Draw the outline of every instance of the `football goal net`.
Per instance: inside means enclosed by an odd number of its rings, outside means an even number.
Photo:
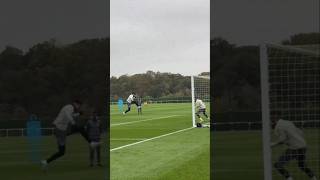
[[[281,161],[284,167],[290,174],[293,179],[305,180],[310,179],[302,170],[304,168],[297,162],[298,158],[289,158],[291,161],[279,159],[285,153],[288,148],[286,144],[271,148],[271,143],[277,138],[274,134],[271,123],[271,119],[281,114],[281,119],[287,120],[293,122],[295,126],[302,131],[307,144],[306,159],[306,164],[319,179],[320,151],[320,85],[320,60],[319,45],[299,46],[287,46],[267,44],[262,44],[260,48],[261,92],[262,106],[263,144],[264,164],[264,180],[279,180],[286,179],[279,172],[279,168],[275,168],[275,163]]]
[[[193,127],[196,127],[197,122],[204,124],[209,124],[210,108],[210,77],[208,76],[191,76],[191,85],[192,105],[192,119]],[[199,104],[195,102],[198,99],[202,101],[206,108],[206,115],[209,117],[206,117],[204,113],[198,110],[200,109]],[[200,117],[202,120],[204,121],[200,121]]]

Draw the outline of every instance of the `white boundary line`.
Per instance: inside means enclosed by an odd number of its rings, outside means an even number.
[[[182,116],[180,115],[172,115],[170,116],[161,117],[157,118],[153,118],[141,120],[127,122],[119,123],[111,124],[110,127],[118,126],[123,125],[132,124],[142,122],[154,120],[163,119],[174,117],[178,116]]]
[[[110,152],[115,151],[128,147],[142,143],[156,139],[157,139],[171,135],[185,131],[195,128],[193,127],[189,127],[191,128],[187,128],[180,130],[165,134],[151,138],[140,141],[133,143],[118,147],[111,149],[110,148]]]
[[[146,138],[112,138],[109,140],[114,141],[138,141],[148,139]]]

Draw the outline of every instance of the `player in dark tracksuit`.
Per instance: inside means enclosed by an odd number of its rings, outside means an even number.
[[[96,158],[96,165],[98,166],[102,166],[101,163],[101,158],[100,154],[101,144],[100,139],[101,141],[102,126],[100,121],[96,113],[93,114],[93,115],[87,123],[86,127],[87,129],[88,136],[90,141],[89,152],[90,150],[90,166],[92,167],[94,164],[95,156]]]
[[[142,100],[139,96],[139,98],[137,98],[136,103],[138,110],[138,115],[142,115]]]

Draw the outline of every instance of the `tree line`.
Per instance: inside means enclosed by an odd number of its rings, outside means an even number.
[[[125,75],[118,77],[108,77],[109,39],[103,38],[99,39],[88,39],[65,45],[58,45],[54,39],[39,43],[35,45],[25,52],[15,47],[7,46],[0,54],[0,119],[25,119],[29,114],[34,113],[42,117],[55,117],[62,105],[75,99],[81,99],[84,103],[84,109],[91,109],[95,108],[104,111],[107,103],[107,91],[110,85],[110,99],[115,100],[120,97],[125,98],[133,91],[142,97],[157,98],[165,98],[190,97],[190,77],[179,74],[155,72],[149,71],[131,76]],[[212,79],[211,90],[213,95],[214,109],[221,112],[230,111],[260,111],[260,83],[259,50],[258,46],[237,46],[222,38],[215,38],[210,41],[211,51],[210,55],[211,61],[211,75]],[[295,34],[281,43],[281,44],[292,45],[320,44],[320,38],[319,33]],[[105,83],[110,79],[110,84]],[[210,72],[204,72],[206,76]]]
[[[59,110],[64,104],[69,103],[74,99],[80,99],[84,104],[84,109],[96,109],[101,112],[105,110],[106,96],[106,88],[107,90],[106,80],[108,69],[109,47],[109,39],[105,38],[99,39],[88,39],[65,45],[58,45],[54,39],[36,44],[26,52],[11,46],[7,46],[0,54],[0,120],[7,119],[26,119],[30,113],[39,115],[41,117],[55,117]]]

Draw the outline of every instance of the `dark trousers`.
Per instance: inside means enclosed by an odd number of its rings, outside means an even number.
[[[314,174],[311,170],[311,169],[307,167],[306,160],[306,148],[300,148],[302,149],[298,149],[294,150],[292,149],[288,149],[279,157],[278,161],[274,164],[274,167],[278,170],[280,174],[286,178],[290,177],[290,175],[289,173],[284,167],[288,162],[295,159],[298,163],[298,167],[310,177],[310,178],[314,176]]]
[[[90,165],[93,165],[94,163],[95,157],[96,155],[96,160],[98,164],[101,164],[100,150],[101,148],[99,144],[98,146],[97,146],[94,148],[90,147]]]
[[[196,115],[199,119],[200,117],[201,112],[207,119],[208,117],[206,113],[206,109],[199,109],[197,113],[196,111]]]
[[[128,109],[124,112],[126,113],[129,112],[131,109],[131,105],[134,104],[138,107],[138,103],[134,101],[130,102],[132,103],[127,102]]]
[[[62,131],[56,128],[55,129],[55,136],[57,140],[58,147],[58,151],[51,156],[47,159],[47,163],[49,163],[63,156],[64,156],[66,148],[66,140],[67,136],[77,133],[80,133],[85,139],[88,143],[90,142],[88,136],[87,132],[85,131],[84,127],[79,127],[75,125],[73,126],[71,126],[71,128],[69,132],[65,131]]]

